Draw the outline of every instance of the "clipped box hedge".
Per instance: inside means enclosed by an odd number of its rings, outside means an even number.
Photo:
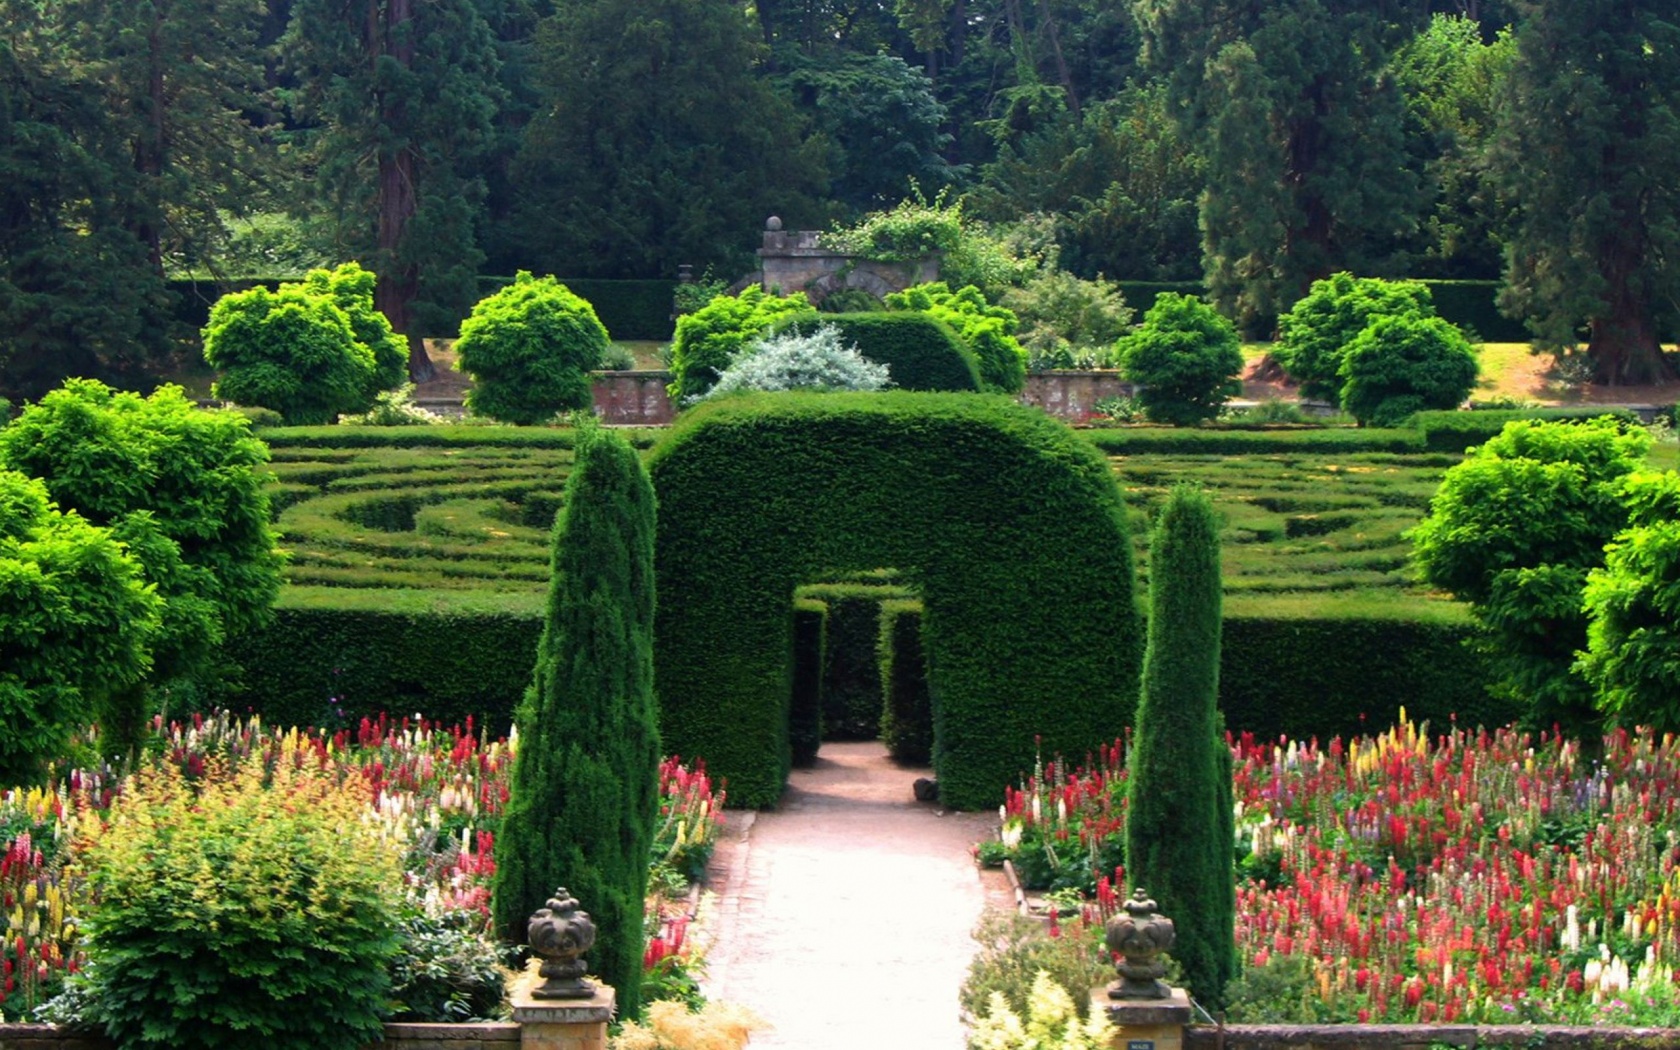
[[[898,599],[881,603],[877,655],[883,700],[881,719],[881,736],[891,758],[906,765],[928,765],[932,758],[932,703],[928,685],[928,674],[922,643],[922,603],[918,600]]]
[[[827,314],[798,318],[779,326],[808,335],[824,324],[839,329],[843,343],[854,345],[863,357],[887,367],[894,388],[915,391],[976,391],[980,389],[979,363],[973,353],[949,325],[929,315],[914,311]]]
[[[1004,398],[972,394],[886,393],[739,397],[690,411],[652,455],[649,466],[660,501],[656,666],[665,746],[675,753],[704,756],[739,805],[768,807],[781,796],[789,766],[788,712],[793,644],[789,606],[795,587],[826,575],[892,565],[924,597],[924,638],[936,696],[934,763],[944,803],[961,809],[994,805],[1014,776],[1033,760],[1035,735],[1049,748],[1079,754],[1112,737],[1131,717],[1141,656],[1131,550],[1120,492],[1105,460],[1064,425]]]
[[[789,706],[789,736],[792,766],[804,768],[814,764],[822,741],[823,731],[822,704],[822,681],[825,658],[827,604],[819,600],[799,597],[793,604],[793,635],[794,649]]]
[[[336,709],[350,722],[385,711],[398,716],[418,713],[445,724],[464,722],[468,715],[495,734],[505,733],[531,676],[542,622],[542,595],[379,590],[289,586],[282,591],[273,622],[263,630],[228,642],[228,655],[243,668],[237,694],[229,698],[235,710],[251,709],[275,724],[326,725]]]
[[[1417,412],[1408,418],[1408,425],[1420,433],[1427,448],[1433,451],[1461,453],[1471,446],[1481,444],[1500,433],[1508,422],[1519,420],[1559,421],[1588,419],[1608,415],[1632,425],[1638,425],[1638,417],[1627,409],[1584,405],[1506,410],[1446,410]]]
[[[1121,428],[1095,428],[1079,431],[1091,444],[1110,454],[1163,454],[1248,455],[1287,453],[1321,453],[1342,455],[1365,452],[1415,453],[1424,450],[1422,433],[1412,429],[1348,428],[1301,428],[1265,430],[1177,427],[1125,427]]]

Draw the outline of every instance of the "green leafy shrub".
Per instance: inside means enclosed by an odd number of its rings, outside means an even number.
[[[948,324],[966,344],[978,361],[982,390],[1011,394],[1020,392],[1025,382],[1027,355],[1014,335],[1018,325],[1017,317],[1007,308],[990,304],[977,286],[968,285],[953,293],[945,282],[932,282],[890,294],[884,300],[890,309],[920,311]]]
[[[681,405],[705,394],[749,342],[782,317],[814,313],[802,292],[784,297],[766,293],[756,285],[745,288],[738,296],[719,295],[701,308],[678,319],[672,345],[671,369],[675,378],[669,388],[671,397]]]
[[[276,1048],[359,1048],[379,1038],[390,985],[388,967],[400,947],[390,889],[400,883],[399,847],[362,819],[367,793],[360,783],[342,785],[310,764],[282,760],[269,772],[253,761],[230,776],[207,776],[195,787],[173,768],[139,774],[117,800],[85,850],[90,885],[101,904],[87,919],[91,1019],[121,1048],[216,1048],[257,1042]]]
[[[138,683],[150,667],[152,641],[159,627],[159,599],[145,584],[142,564],[107,530],[90,524],[77,515],[59,513],[42,482],[8,470],[0,470],[0,606],[7,610],[0,623],[0,783],[27,784],[39,777],[46,763],[62,755],[70,736],[96,717],[104,694]]]
[[[1339,403],[1363,425],[1395,426],[1421,409],[1446,409],[1459,405],[1474,387],[1479,365],[1474,349],[1457,327],[1437,317],[1413,315],[1375,317],[1344,349],[1338,373],[1344,380]]]
[[[892,208],[871,213],[849,228],[839,228],[823,236],[824,246],[871,260],[908,261],[937,256],[945,281],[957,287],[973,285],[988,297],[1000,296],[1005,288],[1021,283],[1040,266],[1040,259],[1030,251],[1023,253],[1003,231],[964,216],[961,200],[951,200],[944,189],[931,202],[913,185],[913,195]]]
[[[818,305],[818,310],[823,313],[839,314],[846,313],[868,313],[883,310],[882,300],[864,289],[848,288],[833,293],[824,298]]]
[[[1106,984],[1115,976],[1097,927],[1088,930],[1073,922],[1062,925],[1060,937],[1049,937],[1041,921],[1010,911],[987,909],[972,935],[978,944],[959,994],[960,1007],[971,1017],[982,1016],[994,995],[1001,995],[1008,1007],[1018,1013],[1027,1011],[1033,982],[1041,972],[1062,988],[1091,990]]]
[[[1016,313],[1019,323],[1018,340],[1027,351],[1029,370],[1111,367],[1114,344],[1131,326],[1133,314],[1117,284],[1100,278],[1088,280],[1058,269],[1044,269],[1018,287],[1006,290],[1000,304]]]
[[[1583,598],[1589,620],[1587,650],[1579,656],[1578,669],[1597,691],[1599,705],[1622,726],[1650,726],[1658,732],[1680,731],[1680,476],[1671,471],[1663,473],[1642,472],[1629,476],[1622,485],[1620,498],[1629,511],[1627,527],[1617,534],[1606,549],[1604,566],[1589,572]]]
[[[150,683],[200,673],[218,662],[223,643],[266,622],[279,588],[281,559],[263,485],[268,451],[239,413],[197,409],[176,386],[162,386],[148,397],[112,390],[93,380],[71,380],[30,407],[0,434],[0,464],[41,478],[58,505],[112,531],[143,564],[146,579],[162,600],[160,630],[152,643]],[[136,688],[108,696],[100,718],[119,746],[129,744],[147,712],[144,691]]]
[[[222,374],[212,388],[217,396],[245,405],[264,407],[279,412],[289,424],[331,423],[340,413],[361,411],[371,402],[377,371],[373,349],[358,339],[349,317],[334,299],[305,284],[284,284],[272,292],[262,286],[222,296],[213,307],[202,334],[205,360]]]
[[[1637,425],[1637,417],[1627,409],[1604,406],[1566,406],[1513,409],[1494,409],[1469,412],[1454,410],[1418,411],[1405,424],[1421,432],[1424,445],[1428,450],[1461,453],[1473,445],[1479,445],[1499,435],[1507,423],[1516,420],[1527,420],[1556,422],[1608,417],[1628,426]]]
[[[317,269],[308,272],[303,282],[304,287],[315,294],[329,298],[345,313],[355,338],[372,352],[374,368],[367,387],[369,397],[402,385],[408,378],[409,349],[405,340],[394,332],[387,318],[374,305],[375,274],[352,261],[331,270]]]
[[[904,390],[980,390],[979,365],[972,352],[950,326],[928,314],[916,312],[875,312],[800,318],[778,324],[777,330],[809,333],[824,325],[838,328],[844,341],[855,346],[865,359],[887,366],[893,387]]]
[[[1116,342],[1115,353],[1125,377],[1140,386],[1137,395],[1149,419],[1187,427],[1217,417],[1226,398],[1241,392],[1239,377],[1243,367],[1238,335],[1232,324],[1199,299],[1169,292],[1159,295],[1138,329]]]
[[[1301,384],[1302,397],[1339,403],[1344,379],[1339,371],[1348,346],[1376,318],[1393,316],[1434,317],[1435,311],[1428,288],[1421,282],[1356,277],[1345,271],[1312,283],[1308,293],[1278,318],[1278,337],[1272,352],[1292,379]]]
[[[392,965],[389,1020],[402,1022],[445,1023],[492,1017],[502,1009],[509,974],[497,945],[468,925],[473,913],[454,909],[437,915],[413,906],[402,915],[398,923],[399,948]]]
[[[865,359],[855,346],[843,344],[840,329],[823,323],[807,335],[792,330],[754,339],[729,365],[704,397],[717,397],[744,391],[784,391],[798,389],[824,391],[876,391],[890,385],[888,366]]]
[[[1528,705],[1528,717],[1535,726],[1561,725],[1567,732],[1594,735],[1600,721],[1591,688],[1573,669],[1576,652],[1587,647],[1587,618],[1582,609],[1582,591],[1590,570],[1603,566],[1605,545],[1627,524],[1627,510],[1618,498],[1623,479],[1639,468],[1651,441],[1643,430],[1628,429],[1612,418],[1572,422],[1514,421],[1444,474],[1427,518],[1412,531],[1415,561],[1424,580],[1469,603],[1474,617],[1488,629],[1500,674],[1499,689]]]
[[[467,408],[474,414],[521,425],[541,424],[562,410],[587,408],[593,402],[589,372],[598,367],[609,344],[608,334],[590,305],[549,275],[539,279],[522,270],[512,284],[477,303],[463,324],[456,344],[457,368],[473,376],[474,384],[467,394]]]

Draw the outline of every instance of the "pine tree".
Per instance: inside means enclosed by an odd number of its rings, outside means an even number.
[[[526,921],[560,885],[567,887],[595,920],[599,937],[586,959],[605,982],[616,988],[621,1016],[637,1017],[643,944],[642,913],[657,798],[658,741],[652,685],[654,493],[638,456],[623,439],[594,427],[580,430],[562,514],[555,525],[547,623],[540,643],[534,680],[516,717],[520,738],[511,792],[498,841],[492,908],[496,927],[507,939],[523,941]]]
[[[1170,954],[1179,961],[1191,992],[1204,1004],[1218,1004],[1235,969],[1233,851],[1229,755],[1223,755],[1223,723],[1217,706],[1221,629],[1221,588],[1218,525],[1210,498],[1203,492],[1181,487],[1173,489],[1158,519],[1149,545],[1150,615],[1134,746],[1130,757],[1126,865],[1134,886],[1144,886],[1176,925],[1178,939]]]

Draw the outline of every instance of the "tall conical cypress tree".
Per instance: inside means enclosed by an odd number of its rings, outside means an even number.
[[[1149,550],[1150,612],[1141,692],[1130,764],[1126,864],[1134,886],[1144,886],[1176,925],[1177,941],[1170,954],[1179,961],[1191,991],[1203,1004],[1218,1005],[1235,967],[1233,857],[1230,770],[1217,703],[1221,634],[1221,582],[1217,521],[1210,498],[1200,491],[1181,487],[1173,489],[1156,523]]]
[[[652,688],[655,496],[639,457],[623,439],[587,424],[579,432],[563,510],[555,525],[547,623],[540,643],[534,677],[516,717],[520,739],[509,800],[498,839],[492,910],[497,930],[508,939],[523,941],[527,919],[560,884],[568,888],[594,920],[599,934],[587,958],[592,970],[617,989],[621,1017],[637,1017],[643,944],[642,913],[656,804],[659,745]]]

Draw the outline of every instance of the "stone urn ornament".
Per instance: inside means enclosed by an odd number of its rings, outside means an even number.
[[[1120,978],[1108,986],[1107,993],[1110,998],[1128,1000],[1169,999],[1173,991],[1163,980],[1165,966],[1159,957],[1173,946],[1176,934],[1172,920],[1157,913],[1157,905],[1142,887],[1137,887],[1123,907],[1124,914],[1114,916],[1106,924],[1105,944],[1110,951],[1121,958],[1115,964]]]
[[[532,914],[528,923],[528,943],[533,953],[544,959],[538,973],[546,980],[530,992],[534,999],[591,999],[597,990],[593,983],[583,979],[587,966],[582,957],[593,945],[597,931],[590,917],[565,887],[560,887],[543,908]]]

